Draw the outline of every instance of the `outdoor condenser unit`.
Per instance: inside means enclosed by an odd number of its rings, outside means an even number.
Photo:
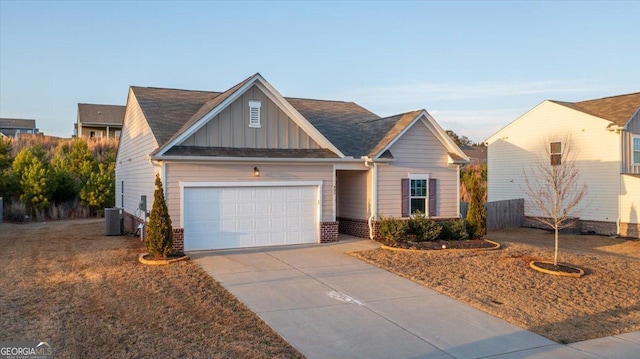
[[[105,236],[119,235],[123,234],[122,233],[123,209],[119,208],[105,208],[104,212],[105,214]]]

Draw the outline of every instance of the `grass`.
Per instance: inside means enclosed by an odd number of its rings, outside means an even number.
[[[486,237],[503,244],[503,250],[484,252],[454,252],[426,251],[422,253],[395,252],[379,249],[350,253],[361,259],[469,304],[479,309],[560,343],[568,343],[640,330],[640,241],[619,239],[597,236],[560,235],[560,262],[566,262],[584,269],[586,274],[580,279],[549,275],[529,269],[529,262],[533,260],[548,260],[553,258],[553,235],[545,231],[520,228],[491,233]]]
[[[0,245],[3,249],[4,262],[0,269],[0,341],[43,340],[53,345],[56,357],[73,358],[98,357],[104,358],[155,357],[231,358],[298,358],[303,357],[253,313],[191,261],[178,262],[168,266],[146,266],[137,262],[137,254],[144,251],[137,237],[105,237],[103,220],[77,220],[43,223],[21,224],[0,224]]]

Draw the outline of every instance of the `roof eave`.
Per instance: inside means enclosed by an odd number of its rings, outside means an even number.
[[[169,156],[157,155],[152,153],[150,156],[151,160],[157,161],[198,162],[321,162],[325,163],[348,162],[360,163],[363,160],[350,157],[342,158],[334,157],[336,158],[288,158],[266,157],[233,157],[211,156]]]

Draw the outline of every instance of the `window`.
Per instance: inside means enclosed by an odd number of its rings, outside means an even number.
[[[410,213],[413,214],[418,211],[426,213],[427,186],[427,179],[410,179]]]
[[[401,179],[401,216],[406,218],[417,211],[423,212],[429,216],[437,216],[437,182],[435,178],[431,178],[426,174],[420,175],[410,175],[410,178],[405,178]]]
[[[640,136],[634,136],[633,139],[633,161],[634,165],[640,165]]]
[[[261,126],[260,114],[261,102],[259,101],[249,101],[249,109],[250,107],[249,116],[249,127],[256,128],[260,128]]]
[[[561,142],[552,142],[550,145],[550,157],[551,164],[552,166],[556,166],[561,165],[562,155],[562,147]]]

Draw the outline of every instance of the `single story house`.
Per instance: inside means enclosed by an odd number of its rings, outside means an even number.
[[[78,103],[77,122],[75,128],[77,137],[94,138],[119,138],[121,134],[125,111],[125,106],[113,105],[94,104]]]
[[[525,198],[525,216],[540,216],[539,212],[527,205],[527,198],[525,192],[524,171],[530,172],[535,156],[543,152],[556,152],[558,156],[570,145],[580,175],[579,180],[587,185],[588,193],[574,215],[580,219],[581,232],[639,238],[640,229],[640,92],[634,93],[578,102],[544,101],[497,132],[487,139],[488,149],[488,201],[494,201]]]
[[[4,118],[0,118],[0,133],[5,137],[13,137],[17,138],[21,134],[39,134],[39,130],[36,126],[36,119],[26,119]]]
[[[126,229],[132,231],[144,221],[152,206],[155,176],[159,175],[163,183],[168,208],[174,228],[174,246],[176,250],[197,250],[315,243],[337,240],[338,232],[364,237],[373,235],[371,222],[382,216],[405,217],[418,210],[434,218],[459,218],[459,168],[469,160],[426,110],[417,110],[383,118],[352,102],[332,101],[284,97],[258,73],[223,92],[213,92],[130,86],[116,163],[116,206],[124,208]]]

